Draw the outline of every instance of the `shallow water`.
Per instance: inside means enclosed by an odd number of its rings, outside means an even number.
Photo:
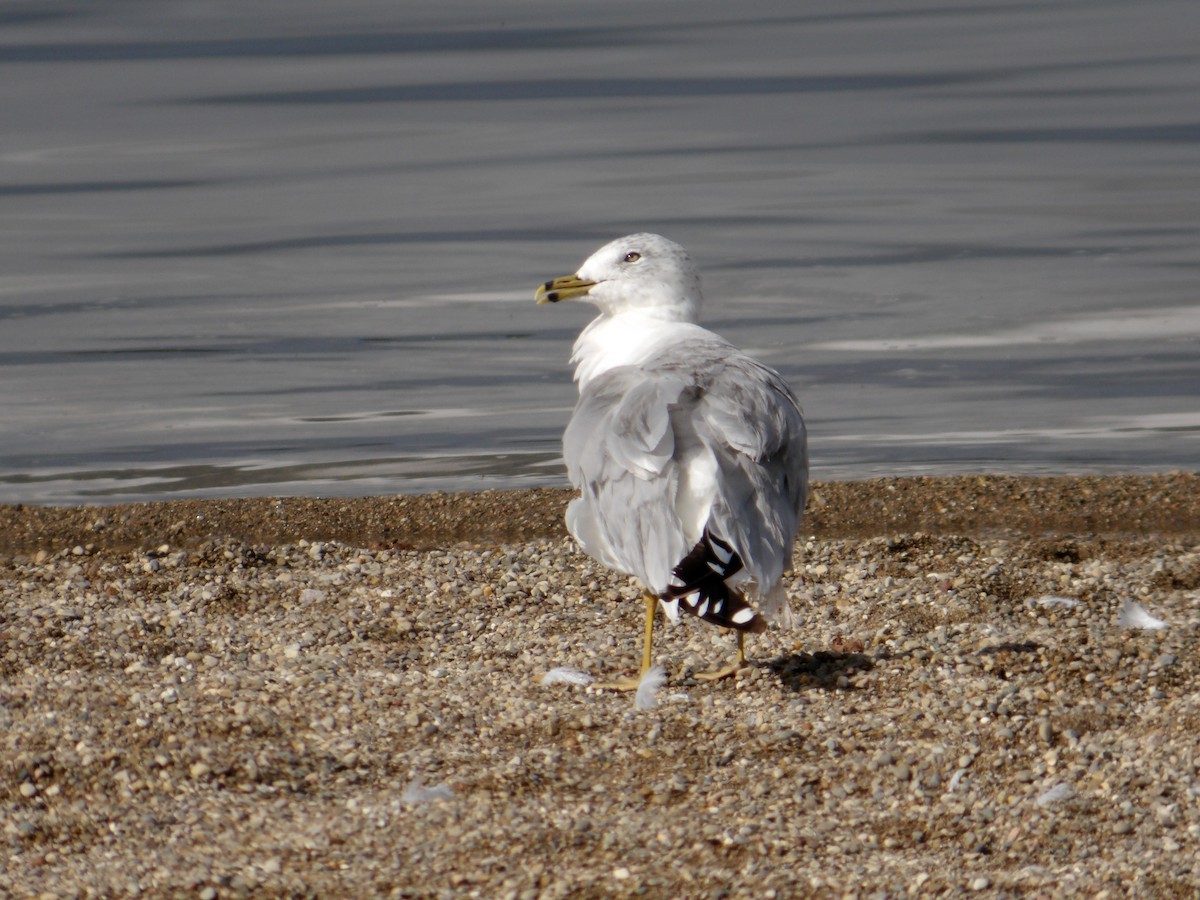
[[[566,359],[590,308],[533,306],[535,284],[573,269],[598,244],[630,230],[657,230],[689,246],[705,271],[707,324],[777,367],[798,390],[810,421],[814,478],[968,471],[1071,473],[1198,468],[1200,446],[1200,7],[1191,2],[928,5],[852,2],[835,8],[774,3],[524,3],[511,9],[475,2],[410,9],[364,0],[318,6],[192,2],[79,4],[51,1],[0,6],[0,422],[0,501],[85,502],[187,495],[360,494],[564,483],[558,441],[575,396]]]

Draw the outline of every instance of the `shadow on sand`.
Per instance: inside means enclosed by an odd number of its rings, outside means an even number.
[[[767,662],[763,665],[776,674],[783,686],[793,691],[814,689],[837,690],[853,690],[850,678],[856,673],[870,670],[875,664],[873,658],[863,653],[819,651],[815,653],[800,653],[781,656]]]

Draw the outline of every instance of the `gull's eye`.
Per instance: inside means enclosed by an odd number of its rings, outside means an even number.
[[[635,263],[641,259],[641,254],[636,251],[631,251],[624,255],[624,262],[629,263]]]

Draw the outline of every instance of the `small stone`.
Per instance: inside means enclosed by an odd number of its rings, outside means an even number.
[[[623,881],[629,879],[631,875],[631,873],[629,869],[625,867],[618,867],[613,870],[613,878],[619,881]]]
[[[31,798],[38,793],[38,788],[31,782],[26,781],[21,784],[19,790],[21,795],[26,798]]]
[[[211,767],[203,761],[198,761],[190,766],[189,771],[192,778],[197,779],[201,779],[207,777],[211,772]]]
[[[198,894],[199,900],[216,900],[218,893],[214,887],[210,885],[211,886],[206,886],[200,890]]]
[[[970,890],[975,891],[980,891],[988,889],[990,886],[990,880],[985,876],[979,876],[972,880],[969,885]]]

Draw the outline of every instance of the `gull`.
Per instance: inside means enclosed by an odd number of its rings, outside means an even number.
[[[685,248],[661,236],[642,232],[614,240],[592,254],[574,274],[546,281],[534,293],[538,304],[583,299],[597,305],[600,314],[579,334],[571,359],[580,396],[562,442],[569,480],[580,493],[567,507],[566,526],[582,550],[609,568],[637,578],[643,587],[645,618],[641,675],[651,670],[654,620],[659,606],[674,623],[682,612],[737,632],[737,659],[731,666],[695,676],[705,681],[730,676],[746,665],[744,634],[764,632],[769,621],[788,627],[792,617],[780,578],[791,564],[792,548],[808,494],[806,430],[799,403],[780,375],[696,323],[701,300],[700,277]],[[636,690],[638,677],[599,686]]]

